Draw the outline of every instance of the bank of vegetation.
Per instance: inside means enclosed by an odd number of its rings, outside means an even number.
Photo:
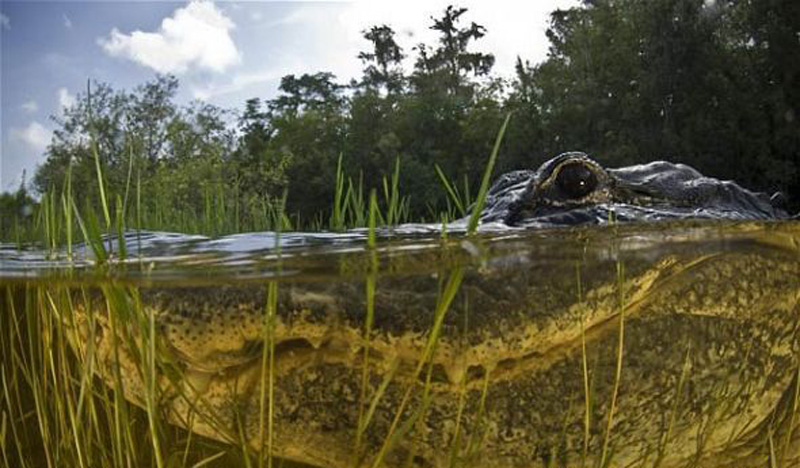
[[[800,208],[800,4],[791,0],[738,1],[666,0],[585,1],[581,7],[553,12],[549,29],[550,51],[546,61],[534,65],[519,58],[513,78],[493,74],[494,55],[476,51],[487,32],[464,8],[449,7],[430,23],[439,41],[405,50],[398,45],[393,28],[382,24],[363,31],[370,46],[359,54],[364,74],[346,84],[324,71],[282,77],[277,97],[248,99],[241,110],[223,109],[204,102],[177,104],[178,78],[160,75],[132,90],[115,89],[111,84],[95,82],[56,121],[58,127],[47,150],[46,160],[17,192],[0,195],[0,236],[5,239],[28,239],[47,222],[47,213],[71,198],[79,211],[109,209],[108,219],[121,219],[127,226],[213,234],[274,228],[277,222],[290,229],[338,229],[364,223],[368,195],[374,188],[383,212],[395,214],[385,222],[432,221],[462,216],[476,188],[504,117],[512,115],[495,172],[534,167],[561,151],[584,150],[608,167],[660,159],[688,163],[709,176],[734,180],[751,189],[784,192],[790,210]],[[413,57],[413,69],[403,69],[405,57]]]

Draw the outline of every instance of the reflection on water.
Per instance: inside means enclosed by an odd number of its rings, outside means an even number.
[[[114,434],[114,421],[92,417],[83,398],[87,370],[141,408],[154,452],[169,454],[168,444],[184,447],[187,439],[169,440],[172,429],[150,430],[166,421],[242,448],[321,466],[569,466],[796,466],[800,463],[800,260],[800,223],[688,223],[675,224],[627,225],[566,230],[524,230],[488,226],[477,236],[466,238],[456,225],[444,237],[439,229],[419,225],[382,232],[376,249],[366,248],[366,231],[342,234],[256,233],[212,239],[163,233],[131,233],[124,239],[128,255],[97,266],[89,250],[77,248],[71,262],[47,252],[0,248],[0,278],[18,321],[33,320],[50,331],[42,333],[48,348],[78,357],[72,368],[75,388],[56,386],[71,415],[65,425],[84,423]],[[13,336],[3,341],[3,361],[47,371],[48,363],[14,357]],[[104,240],[113,251],[121,239]],[[39,420],[48,416],[33,406]],[[38,309],[24,318],[20,310]]]

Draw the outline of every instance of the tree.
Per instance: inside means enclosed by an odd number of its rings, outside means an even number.
[[[298,78],[293,75],[284,76],[281,80],[280,95],[267,103],[271,118],[271,123],[275,133],[270,142],[270,149],[286,161],[286,179],[288,183],[287,209],[289,213],[298,215],[304,219],[310,219],[329,208],[335,184],[335,172],[337,157],[343,152],[346,130],[346,100],[342,93],[342,86],[336,83],[334,75],[327,72],[319,72],[312,75],[305,74]]]
[[[404,55],[390,26],[377,25],[362,32],[371,46],[357,55],[363,63],[363,75],[345,87],[328,71],[283,76],[277,97],[266,102],[254,97],[246,102],[235,132],[227,127],[227,111],[203,104],[176,106],[177,79],[161,75],[128,93],[98,82],[58,119],[46,162],[38,169],[33,185],[41,192],[61,189],[67,169],[71,167],[75,197],[96,201],[98,191],[91,139],[97,142],[100,167],[112,192],[124,190],[131,169],[143,175],[143,199],[196,213],[208,207],[198,193],[219,190],[218,204],[238,208],[278,199],[288,187],[288,211],[307,221],[331,210],[337,163],[341,155],[347,174],[364,182],[364,189],[381,188],[381,181],[400,157],[402,190],[411,195],[411,217],[437,218],[446,198],[433,165],[461,184],[477,185],[497,131],[506,114],[513,112],[497,170],[532,168],[558,152],[584,149],[609,168],[661,158],[691,164],[710,176],[734,179],[755,190],[784,190],[800,209],[800,48],[796,47],[800,6],[791,0],[752,2],[684,0],[585,0],[582,6],[553,12],[547,34],[551,43],[548,59],[535,65],[518,57],[515,77],[510,81],[492,76],[493,55],[472,50],[488,31],[477,23],[464,24],[467,9],[448,6],[429,26],[439,35],[435,45],[417,45],[414,69],[405,77],[401,64]]]
[[[195,103],[180,108],[173,102],[178,88],[178,80],[170,76],[157,76],[154,80],[135,88],[133,92],[115,91],[109,84],[93,83],[84,94],[79,94],[75,105],[65,110],[63,116],[54,119],[58,126],[48,150],[46,162],[37,169],[34,184],[39,193],[61,193],[68,171],[71,178],[72,196],[80,204],[99,207],[100,201],[96,165],[100,165],[108,202],[114,212],[116,196],[130,201],[133,179],[141,180],[141,200],[147,206],[166,205],[177,211],[195,212],[201,208],[202,198],[197,196],[210,185],[223,183],[226,176],[221,166],[233,150],[233,136],[225,122],[225,111],[209,104]]]
[[[9,239],[20,233],[17,231],[20,226],[24,226],[32,220],[33,208],[36,203],[29,193],[27,188],[25,171],[23,171],[21,182],[16,192],[12,193],[0,193],[0,239]]]
[[[240,135],[236,149],[233,153],[230,168],[233,174],[242,205],[251,205],[261,201],[273,201],[280,198],[288,183],[286,171],[291,160],[287,151],[283,151],[272,144],[276,131],[270,113],[263,109],[263,103],[257,97],[247,100],[244,112],[239,119],[239,131]]]
[[[365,65],[362,85],[368,88],[385,89],[388,95],[393,95],[403,91],[404,79],[401,62],[405,57],[401,48],[394,39],[395,32],[388,25],[375,26],[362,32],[364,38],[370,41],[373,46],[372,52],[359,52],[358,57]]]
[[[459,29],[458,24],[462,15],[467,12],[467,8],[456,8],[449,5],[440,19],[432,18],[434,24],[429,28],[439,33],[439,44],[437,48],[430,51],[426,45],[421,44],[417,47],[419,55],[416,65],[416,71],[412,78],[412,83],[420,90],[430,86],[443,88],[447,94],[468,99],[472,97],[475,84],[469,81],[469,75],[476,77],[489,75],[495,59],[493,55],[468,51],[470,43],[485,36],[486,28],[473,22],[467,27]]]
[[[52,117],[57,126],[47,150],[45,162],[38,168],[33,181],[36,192],[43,193],[50,191],[61,192],[69,166],[71,168],[72,186],[76,200],[86,200],[95,205],[99,200],[94,155],[91,143],[94,140],[101,167],[108,180],[115,186],[124,185],[125,177],[124,164],[128,160],[126,122],[132,99],[130,95],[115,91],[109,84],[94,82],[87,85],[87,92],[79,94],[74,105],[64,109],[62,116]]]
[[[136,135],[139,145],[134,151],[152,163],[165,156],[165,152],[169,150],[166,146],[168,138],[168,127],[175,117],[178,111],[174,101],[179,85],[178,79],[171,75],[157,75],[154,80],[137,87],[133,94],[129,96],[130,103],[125,124],[128,132]]]
[[[296,114],[307,111],[324,112],[336,112],[341,110],[345,99],[341,96],[342,86],[335,83],[335,76],[329,72],[318,72],[314,74],[302,74],[299,79],[293,74],[282,77],[279,89],[282,94],[269,102],[270,111],[280,114],[292,113]]]

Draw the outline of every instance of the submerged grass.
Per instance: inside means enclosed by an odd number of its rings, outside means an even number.
[[[618,315],[619,322],[618,331],[618,339],[617,356],[614,382],[610,406],[608,413],[607,422],[599,466],[604,468],[609,465],[612,453],[609,450],[609,446],[614,415],[615,414],[620,383],[622,375],[622,371],[624,347],[625,313],[624,266],[621,262],[617,262]]]
[[[453,300],[460,289],[465,273],[463,267],[458,267],[451,271],[439,296],[434,313],[433,323],[429,329],[426,343],[411,378],[411,382],[408,386],[396,410],[387,435],[372,464],[373,468],[381,466],[385,457],[397,443],[399,439],[409,433],[417,422],[422,419],[430,403],[431,378],[434,362],[434,358],[445,317]],[[493,170],[499,151],[500,146],[511,115],[509,114],[506,118],[499,132],[492,152],[487,163],[484,173],[481,186],[467,226],[467,235],[475,234],[480,219],[480,215],[486,200]],[[420,404],[405,422],[401,423],[402,416],[418,383],[418,377],[425,367],[427,368]]]
[[[164,400],[158,377],[165,376],[178,389],[182,376],[175,363],[163,362],[156,316],[141,305],[137,288],[104,282],[99,295],[94,287],[77,285],[0,285],[5,313],[0,314],[0,462],[10,467],[156,467],[160,468],[249,466],[273,468],[275,450],[276,323],[278,315],[278,281],[265,283],[265,302],[262,327],[261,380],[258,390],[258,453],[254,453],[239,416],[238,446],[231,447],[170,426],[161,404]],[[432,379],[436,354],[446,316],[461,291],[466,272],[462,267],[442,274],[440,292],[422,350],[391,419],[387,433],[375,454],[364,453],[365,438],[401,366],[396,358],[376,388],[371,382],[370,360],[379,273],[377,228],[408,221],[408,200],[399,189],[400,160],[396,161],[392,175],[382,180],[382,203],[374,189],[364,198],[364,184],[345,174],[340,156],[336,174],[336,188],[328,227],[333,231],[366,225],[369,268],[364,278],[365,316],[361,348],[361,371],[352,465],[380,467],[402,440],[414,436],[434,399]],[[142,209],[140,172],[134,182],[132,149],[124,195],[108,194],[96,145],[92,144],[101,196],[99,207],[78,208],[72,196],[71,173],[68,167],[63,193],[44,195],[37,221],[42,243],[54,253],[65,239],[68,259],[74,256],[71,245],[78,233],[93,251],[100,273],[110,266],[111,254],[123,259],[132,248],[124,243],[125,226],[141,227],[168,222],[170,215],[159,208],[149,214]],[[480,451],[489,429],[487,400],[491,390],[492,370],[485,370],[468,430],[464,419],[470,390],[465,372],[458,383],[455,425],[449,449],[444,451],[449,467],[481,466]],[[499,131],[476,199],[472,201],[467,183],[460,191],[437,166],[437,173],[453,205],[441,219],[468,215],[467,236],[476,235],[494,166],[510,115]],[[619,322],[613,388],[597,467],[613,466],[612,430],[622,378],[625,330],[625,268],[617,263]],[[186,216],[190,227],[218,234],[242,227],[238,204],[230,211],[223,190],[210,188],[204,194],[203,216]],[[594,399],[588,361],[585,324],[587,310],[583,310],[580,337],[584,406],[581,466],[586,466],[589,454]],[[111,377],[107,383],[97,377],[101,359],[94,345],[100,320],[107,320],[113,339]],[[145,392],[140,407],[125,399],[126,383],[120,363],[123,352],[136,364]],[[262,227],[280,232],[292,226],[284,212],[286,194],[280,201],[267,201],[260,207]],[[668,448],[689,370],[687,352],[665,436],[657,450],[656,467]],[[784,457],[790,442],[775,438],[771,430],[767,435],[772,465]],[[576,265],[577,302],[585,303],[580,265]],[[791,425],[800,407],[800,381],[795,384]],[[116,246],[102,241],[113,228],[119,234]],[[79,314],[84,314],[86,336],[77,335]],[[467,329],[468,297],[464,294],[464,335]],[[192,407],[187,425],[191,426],[197,411]],[[698,454],[703,452],[703,438],[698,436]],[[183,393],[169,398],[188,397]]]
[[[265,344],[262,350],[262,362],[261,371],[262,379],[260,389],[259,408],[259,446],[263,451],[266,447],[266,455],[259,456],[259,468],[263,468],[266,457],[268,468],[272,468],[273,464],[274,442],[274,421],[275,409],[274,400],[275,378],[275,331],[277,312],[278,282],[270,281],[267,286],[266,301],[263,329],[263,339]],[[266,421],[264,418],[266,409]]]
[[[586,319],[586,309],[583,305],[584,303],[581,267],[580,263],[576,263],[576,282],[577,304],[581,304],[581,320],[580,329],[581,351],[581,368],[583,380],[584,399],[583,432],[583,440],[581,456],[581,468],[585,467],[588,455],[589,448],[591,421],[591,401],[590,386],[588,368],[588,359],[586,347],[586,337],[585,333]],[[585,243],[584,245],[584,257],[585,255]]]
[[[373,468],[381,466],[386,455],[402,436],[407,433],[422,413],[427,405],[426,397],[430,386],[430,379],[426,377],[426,383],[423,389],[423,397],[422,404],[404,423],[400,425],[402,416],[417,384],[418,377],[424,368],[431,365],[441,331],[443,322],[451,303],[459,289],[463,278],[464,270],[457,267],[450,275],[442,294],[438,301],[434,315],[434,321],[429,331],[429,335],[416,367],[412,374],[411,381],[398,406],[386,437],[372,464]]]
[[[791,398],[791,406],[788,429],[785,438],[781,451],[781,459],[787,459],[790,452],[795,433],[798,429],[797,421],[800,416],[800,364],[798,364],[795,375],[793,391]]]
[[[16,288],[3,286],[2,290],[5,313],[0,316],[0,355],[2,359],[0,421],[5,421],[0,453],[3,466],[27,468],[52,467],[148,467],[237,466],[245,460],[229,447],[166,425],[165,415],[160,408],[163,397],[157,384],[158,376],[169,375],[172,364],[163,360],[153,316],[142,313],[141,305],[135,301],[136,293],[130,290],[110,289],[101,296],[112,313],[103,315],[119,338],[110,351],[111,377],[109,382],[103,381],[94,373],[101,361],[91,337],[84,341],[76,332],[76,311],[72,310],[72,303],[87,305],[86,300],[97,300],[96,294],[86,289],[62,286],[35,286]],[[133,356],[145,384],[142,407],[133,406],[125,398],[126,379],[119,364],[120,354],[140,349],[138,358]],[[93,330],[92,321],[100,319],[86,307],[88,330]],[[78,339],[82,340],[84,351],[76,354],[73,349]],[[137,336],[126,332],[131,326],[144,332]],[[125,318],[118,307],[127,308],[131,315]]]
[[[365,413],[370,372],[370,357],[371,337],[375,311],[375,296],[378,266],[378,259],[376,249],[376,220],[378,208],[376,195],[374,191],[370,195],[368,237],[367,247],[370,255],[370,266],[365,286],[366,306],[363,340],[362,372],[359,399],[359,412],[353,454],[353,465],[359,465],[362,456],[361,449],[362,439],[374,409],[370,412]]]
[[[663,437],[663,441],[659,445],[657,449],[656,459],[652,468],[659,468],[663,462],[664,456],[668,453],[667,449],[671,441],[672,432],[674,428],[680,405],[686,379],[688,375],[691,363],[690,356],[691,346],[687,345],[684,361],[678,381],[676,392],[670,412],[669,422],[666,432]]]
[[[0,345],[2,387],[0,421],[0,458],[5,466],[36,467],[149,467],[230,466],[238,460],[225,445],[200,438],[165,425],[159,378],[167,378],[174,384],[178,383],[180,371],[171,362],[164,362],[154,312],[143,309],[136,288],[125,288],[109,282],[96,285],[1,284]],[[53,192],[43,195],[33,232],[38,232],[40,243],[55,255],[61,239],[66,240],[66,257],[73,258],[74,231],[76,227],[94,255],[98,272],[106,271],[110,254],[124,260],[128,252],[124,236],[133,167],[132,154],[124,194],[115,196],[115,210],[111,211],[99,153],[90,131],[90,142],[100,194],[101,225],[91,205],[79,210],[72,196],[71,165],[66,171],[64,189],[58,198]],[[103,382],[97,376],[96,331],[99,310],[107,310],[103,314],[112,335],[110,382]],[[126,383],[120,363],[123,352],[135,363],[135,370],[144,384],[141,408],[133,406],[125,399]],[[272,399],[274,347],[264,347],[270,352],[268,425],[268,454],[272,451]],[[266,323],[274,323],[277,287],[273,281],[268,288]],[[141,198],[141,175],[137,172],[135,222],[137,230],[144,225]],[[287,222],[282,212],[269,207],[273,225],[279,231]],[[114,245],[103,240],[112,227],[116,229],[118,242]],[[208,226],[220,222],[222,214],[218,212],[216,217],[207,217]],[[75,307],[80,307],[85,325],[78,325]],[[80,336],[77,330],[82,327],[87,336]],[[250,462],[246,455],[237,461]]]

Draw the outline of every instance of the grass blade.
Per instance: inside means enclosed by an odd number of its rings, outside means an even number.
[[[511,117],[510,112],[506,117],[497,136],[493,149],[483,175],[481,184],[467,229],[468,234],[473,234],[476,230],[480,219],[481,213],[485,205],[486,199],[490,184],[493,170],[505,132]]]

